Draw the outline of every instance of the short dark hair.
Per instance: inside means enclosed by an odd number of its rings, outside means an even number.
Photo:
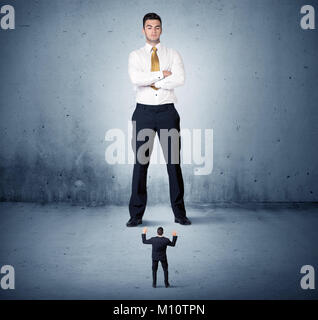
[[[159,20],[162,27],[162,22],[160,16],[155,13],[147,13],[143,18],[143,29],[145,26],[145,24],[147,20]]]
[[[158,227],[157,232],[158,235],[162,235],[163,233],[163,228],[162,227]]]

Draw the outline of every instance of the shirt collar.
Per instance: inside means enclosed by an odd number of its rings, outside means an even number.
[[[146,42],[145,47],[145,49],[148,51],[146,52],[151,52],[152,50],[152,48],[153,46]],[[161,45],[160,41],[155,47],[160,51]]]

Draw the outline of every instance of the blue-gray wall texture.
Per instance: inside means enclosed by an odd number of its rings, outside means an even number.
[[[11,4],[15,9],[15,30],[0,30],[0,64],[1,76],[0,99],[0,201],[59,201],[94,204],[128,204],[131,186],[132,164],[110,164],[105,159],[105,151],[112,143],[105,140],[105,133],[116,127],[125,133],[126,154],[129,146],[128,125],[135,106],[134,91],[127,72],[128,56],[131,51],[145,45],[145,39],[142,33],[142,17],[149,12],[156,12],[161,16],[163,24],[162,43],[179,51],[185,65],[186,81],[184,86],[175,89],[178,99],[176,106],[181,118],[181,127],[191,129],[213,129],[213,159],[213,171],[206,175],[194,175],[195,164],[182,164],[185,187],[185,202],[248,201],[318,201],[318,155],[317,147],[318,99],[318,30],[304,30],[300,27],[301,7],[307,4],[312,5],[318,13],[318,3],[314,1],[286,0],[189,0],[185,1],[59,0],[0,0],[0,5]],[[149,203],[169,202],[168,176],[164,165],[154,164],[149,166],[148,181]]]

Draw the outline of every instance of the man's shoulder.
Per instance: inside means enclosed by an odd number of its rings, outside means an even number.
[[[161,45],[163,50],[164,50],[169,53],[174,54],[179,54],[179,51],[175,49],[168,46],[162,45]]]
[[[162,236],[157,236],[152,238],[156,241],[157,241],[161,242],[167,239],[166,237]]]
[[[132,50],[129,54],[130,55],[136,55],[137,53],[137,55],[143,52],[144,50],[144,45],[143,47]]]

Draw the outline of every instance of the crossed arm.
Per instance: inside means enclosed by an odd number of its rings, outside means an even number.
[[[175,51],[174,59],[172,64],[171,71],[166,70],[162,71],[146,72],[141,70],[140,66],[138,64],[138,57],[135,52],[131,52],[129,56],[128,68],[128,72],[132,83],[137,86],[149,86],[153,85],[158,88],[166,89],[170,90],[175,88],[184,84],[185,78],[183,62],[180,55]]]

